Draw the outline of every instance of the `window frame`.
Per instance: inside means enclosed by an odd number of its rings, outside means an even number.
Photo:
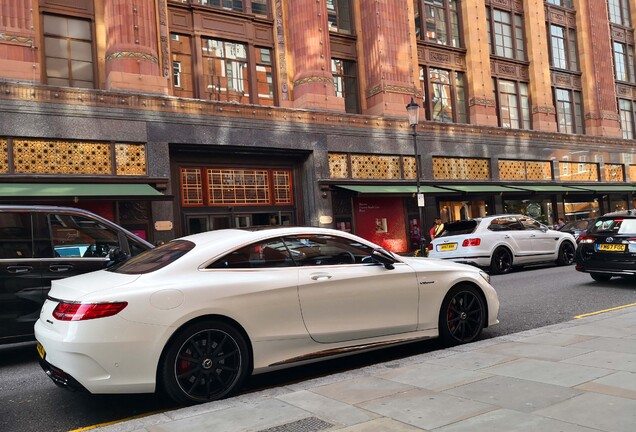
[[[608,14],[608,18],[610,23],[626,27],[631,27],[630,22],[631,17],[630,13],[631,13],[628,0],[607,0]]]
[[[428,0],[413,0],[414,9],[416,38],[421,41],[433,44],[438,45],[456,48],[463,48],[463,41],[462,20],[460,11],[461,7],[460,0],[441,0],[436,1]],[[446,38],[446,43],[440,42],[439,38],[431,38],[426,30],[426,25],[429,20],[429,8],[433,8],[438,11],[444,11],[444,15],[443,19],[436,19],[432,17],[435,23],[444,23]],[[435,34],[439,28],[435,25]],[[444,4],[439,4],[440,1]]]
[[[532,130],[532,117],[530,111],[531,106],[530,97],[528,91],[529,83],[507,79],[502,79],[497,77],[493,77],[493,90],[496,103],[499,127],[512,129],[527,130]],[[515,95],[517,106],[515,110],[520,127],[504,126],[503,110],[504,108],[501,97],[502,94],[507,95]],[[500,83],[510,84],[514,85],[515,92],[501,92]],[[514,112],[510,110],[510,104],[505,105],[511,114]],[[513,118],[510,114],[507,119],[512,122]],[[522,91],[525,85],[525,95]],[[512,99],[507,96],[509,102]],[[525,104],[522,102],[525,100]]]
[[[625,139],[636,139],[636,133],[635,129],[636,125],[636,101],[628,99],[620,98],[618,100],[618,105],[621,127],[622,137]],[[624,109],[623,107],[624,103],[629,103],[629,109]]]
[[[332,73],[334,89],[336,97],[345,99],[345,111],[348,113],[360,114],[359,83],[357,70],[358,62],[343,58],[331,57],[331,73]],[[338,62],[342,63],[342,73],[339,73]],[[356,94],[351,95],[351,88]],[[350,74],[352,70],[356,74]]]
[[[419,65],[420,85],[424,91],[422,97],[422,105],[425,111],[426,119],[432,121],[440,121],[446,123],[468,123],[468,107],[466,97],[466,84],[465,73],[462,71],[447,69],[429,65]],[[451,108],[451,121],[447,122],[433,117],[434,109],[433,96],[435,92],[436,85],[441,85],[450,87],[449,101]],[[434,71],[438,73],[441,72],[447,73],[449,78],[449,83],[445,84],[440,81],[434,81],[431,77]],[[458,97],[459,93],[463,93],[463,99]],[[462,85],[458,85],[458,81],[462,81]]]
[[[354,30],[353,9],[350,0],[325,0],[328,28],[329,32],[350,35],[354,35]],[[330,6],[332,6],[333,10],[330,10]]]
[[[585,131],[583,115],[582,92],[578,90],[569,89],[557,87],[553,87],[553,100],[556,111],[558,131],[562,133],[579,134],[584,134]],[[567,102],[570,104],[570,113],[568,114],[565,109],[561,109],[563,99],[561,97],[565,92],[568,96]],[[563,130],[563,124],[565,124],[565,130]]]
[[[547,28],[550,56],[550,66],[553,68],[575,72],[580,72],[580,65],[578,57],[578,51],[576,29],[571,27],[559,25],[549,22],[547,22]],[[562,47],[555,47],[555,38],[562,43]],[[563,32],[561,36],[555,34],[555,29],[559,29]],[[561,61],[555,61],[556,52],[562,54],[558,56]]]
[[[527,54],[525,44],[525,30],[523,26],[523,14],[510,10],[506,10],[498,8],[492,5],[486,5],[486,12],[489,46],[490,53],[492,56],[526,62],[527,61]],[[502,20],[496,21],[496,13],[503,15],[506,14],[510,17],[510,22],[505,24]],[[510,39],[510,45],[497,45],[497,39],[500,32],[503,37],[501,43],[506,40]],[[504,27],[510,30],[510,35],[505,35]],[[502,30],[498,33],[497,29],[498,24],[502,26]],[[502,47],[504,53],[499,53],[498,46]],[[506,54],[508,50],[512,51],[510,56]]]

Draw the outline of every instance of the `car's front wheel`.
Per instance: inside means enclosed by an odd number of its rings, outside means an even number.
[[[508,249],[502,247],[498,247],[493,253],[491,260],[490,271],[491,274],[502,274],[510,272],[512,268],[512,256]]]
[[[561,266],[570,265],[574,262],[575,250],[574,245],[568,241],[564,241],[561,245],[558,253],[557,264]]]
[[[458,285],[450,290],[443,301],[439,318],[439,335],[443,343],[448,346],[471,342],[477,338],[481,333],[485,325],[486,313],[485,305],[483,299],[475,287],[468,285]]]
[[[240,386],[250,370],[250,364],[247,344],[243,336],[233,327],[223,322],[210,320],[197,323],[185,328],[170,342],[160,367],[160,374],[164,391],[174,400],[183,404],[191,404],[212,401],[228,396]]]
[[[589,275],[593,278],[592,279],[598,282],[606,282],[610,280],[612,276],[610,275],[603,274],[597,273],[592,273]]]

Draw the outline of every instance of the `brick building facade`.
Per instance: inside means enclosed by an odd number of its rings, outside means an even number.
[[[199,231],[227,227],[278,224],[319,225],[352,231],[402,253],[413,249],[420,226],[415,191],[416,166],[414,144],[421,158],[420,184],[425,196],[424,225],[429,225],[438,213],[446,221],[506,212],[524,212],[552,225],[558,216],[575,219],[633,207],[636,188],[636,73],[634,33],[636,6],[627,0],[0,0],[0,201],[67,204],[96,211],[156,242]],[[412,97],[422,107],[417,128],[410,128],[405,107]]]

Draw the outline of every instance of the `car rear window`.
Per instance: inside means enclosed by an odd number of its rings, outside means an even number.
[[[636,234],[636,219],[628,219],[620,217],[614,217],[616,218],[600,219],[595,222],[591,228],[588,228],[588,233],[593,234],[599,233],[600,234],[608,233],[615,234]]]
[[[479,224],[479,221],[475,220],[463,220],[461,221],[445,223],[444,225],[444,229],[441,234],[435,237],[444,237],[448,236],[469,234],[473,233]]]
[[[117,273],[128,274],[141,274],[153,272],[175,261],[194,248],[195,244],[193,242],[184,240],[175,240],[153,249],[147,251],[107,270]]]

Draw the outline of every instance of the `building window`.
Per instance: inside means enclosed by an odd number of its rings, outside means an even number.
[[[94,78],[93,55],[91,23],[88,21],[67,17],[51,15],[43,15],[44,43],[45,63],[47,84],[52,85],[86,88],[94,88]]]
[[[202,46],[206,89],[207,95],[210,100],[250,103],[248,80],[247,48],[245,44],[203,38]]]
[[[181,87],[181,63],[177,61],[173,61],[173,81],[174,87]]]
[[[548,3],[570,9],[573,7],[572,0],[547,0],[547,4]]]
[[[493,55],[519,60],[526,60],[524,42],[523,18],[522,15],[487,7],[487,14],[490,50]]]
[[[620,81],[624,81],[633,83],[636,82],[636,77],[634,67],[634,48],[632,45],[628,45],[618,42],[613,42],[615,73],[616,79]]]
[[[459,16],[458,10],[459,0],[413,0],[414,5],[416,33],[419,39],[429,42],[448,46],[457,47],[461,47]]]
[[[583,118],[582,99],[581,92],[558,88],[554,89],[555,95],[555,104],[557,112],[557,117],[558,131],[564,133],[573,133],[580,134],[584,133]]]
[[[556,68],[564,69],[572,71],[579,71],[577,54],[576,29],[567,29],[563,27],[554,25],[549,25],[551,56],[552,66]]]
[[[356,63],[352,61],[337,59],[331,59],[331,65],[336,96],[345,99],[345,109],[347,113],[359,113],[357,86],[357,82]]]
[[[327,12],[329,31],[350,34],[352,33],[350,0],[326,0],[327,8]]]
[[[610,22],[627,27],[631,27],[630,22],[630,12],[628,4],[628,0],[608,0],[608,5]]]
[[[436,68],[420,66],[420,84],[424,90],[423,103],[426,112],[426,116],[428,120],[450,123],[452,122],[461,123],[467,123],[464,73],[451,71]]]
[[[634,126],[635,122],[634,117],[634,102],[627,100],[623,99],[619,99],[619,108],[621,121],[622,137],[625,139],[635,139],[634,130]]]
[[[240,0],[191,0],[190,3],[200,4],[206,6],[237,12],[250,12],[245,10],[249,3],[251,8],[251,12],[258,15],[268,15],[268,4],[267,0],[251,0],[251,2]],[[183,3],[188,2],[184,0]]]
[[[530,118],[530,106],[528,92],[528,84],[524,83],[499,79],[494,79],[493,87],[495,92],[495,98],[497,102],[499,122],[500,126],[505,128],[520,129],[531,129]]]
[[[268,5],[267,0],[252,0],[251,3],[252,13],[259,15],[268,15]]]
[[[256,66],[257,94],[257,103],[260,105],[274,106],[274,91],[272,67],[272,61],[271,50],[266,48],[256,48]]]

